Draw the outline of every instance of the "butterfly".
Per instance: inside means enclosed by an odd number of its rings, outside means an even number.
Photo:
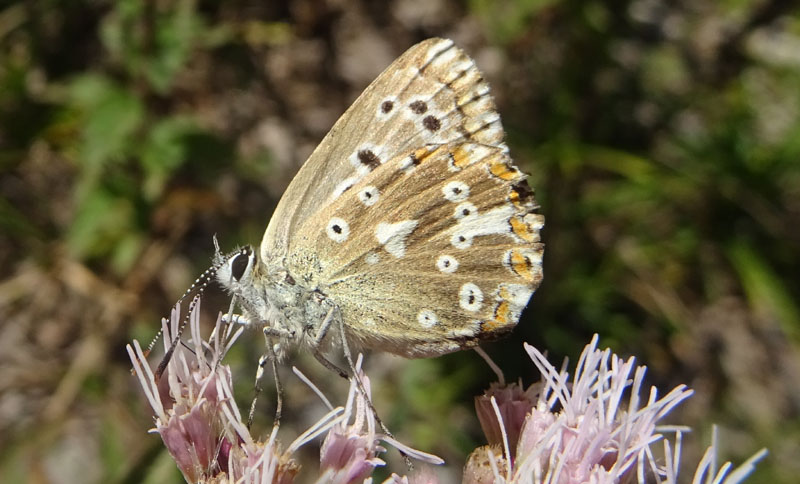
[[[340,327],[347,344],[360,348],[384,351],[411,358],[435,356],[467,348],[507,335],[516,325],[531,296],[542,280],[543,245],[539,235],[544,223],[524,174],[513,164],[503,140],[504,132],[488,85],[472,60],[450,40],[431,38],[410,48],[373,81],[336,123],[295,176],[278,203],[257,251],[249,245],[224,256],[217,247],[214,263],[217,281],[237,298],[242,313],[235,321],[263,325],[278,342],[279,353],[292,346],[329,347],[337,340],[327,330]]]

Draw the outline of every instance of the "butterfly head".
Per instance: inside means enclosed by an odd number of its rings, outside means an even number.
[[[226,289],[232,293],[240,295],[245,292],[247,288],[252,287],[254,274],[258,262],[256,252],[249,246],[244,246],[230,254],[224,255],[218,249],[214,258],[214,264],[217,281]]]
[[[230,253],[226,254],[222,253],[215,238],[215,254],[212,267],[216,280],[225,290],[236,298],[236,303],[243,312],[243,318],[240,322],[268,321],[275,318],[273,301],[275,298],[270,291],[274,285],[270,279],[264,275],[264,268],[255,250],[249,245],[241,247]]]

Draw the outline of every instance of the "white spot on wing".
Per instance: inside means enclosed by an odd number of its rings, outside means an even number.
[[[423,327],[427,328],[431,328],[439,322],[438,318],[434,312],[430,310],[426,309],[420,311],[417,317],[418,321]]]
[[[407,174],[413,171],[415,167],[413,155],[409,155],[402,158],[399,163],[399,168]]]
[[[479,236],[498,234],[505,234],[513,237],[509,221],[511,217],[515,214],[515,208],[510,205],[503,205],[482,213],[467,217],[461,218],[455,226],[451,229],[451,244],[457,248],[462,249],[469,247],[473,238]]]
[[[480,310],[483,300],[483,294],[479,287],[473,283],[466,283],[461,288],[459,292],[459,305],[465,310],[472,312],[476,312]]]
[[[509,297],[506,299],[510,304],[513,310],[521,312],[526,306],[533,292],[533,291],[529,286],[521,284],[504,284],[500,285],[508,292]]]
[[[405,255],[406,245],[406,239],[418,225],[418,221],[412,220],[407,220],[395,223],[388,223],[382,222],[378,224],[375,234],[378,241],[390,254],[397,258],[401,258]]]
[[[380,262],[380,257],[377,253],[373,252],[370,252],[365,259],[368,265],[374,265]]]
[[[502,136],[503,132],[499,115],[495,112],[490,111],[482,115],[465,120],[463,128],[468,132],[478,136],[477,140],[483,143],[496,140],[498,142],[502,141]]]
[[[469,59],[464,59],[453,63],[448,68],[447,72],[444,73],[441,81],[456,89],[460,87],[462,88],[473,82],[468,76],[472,74],[473,76],[477,70],[473,61]]]
[[[454,213],[454,217],[459,220],[468,217],[477,216],[477,209],[474,204],[468,202],[464,202],[455,207]]]
[[[466,183],[459,181],[451,181],[442,188],[442,192],[447,200],[453,202],[460,202],[466,200],[469,195],[469,187]]]
[[[489,86],[486,82],[482,82],[478,84],[477,84],[474,90],[474,93],[480,96],[484,96],[489,94],[490,90]]]
[[[420,75],[420,69],[415,66],[409,66],[409,67],[405,69],[405,71],[402,78],[413,79]]]
[[[483,130],[481,134],[486,141],[494,142],[497,140],[502,140],[504,133],[503,129],[498,123],[494,123],[490,125],[490,126]]]
[[[458,249],[466,249],[472,246],[472,237],[464,234],[454,234],[451,238],[451,244]]]
[[[530,225],[534,230],[539,231],[544,227],[544,217],[538,214],[528,214],[525,218],[526,222],[529,222]]]
[[[369,207],[377,203],[379,197],[379,193],[378,189],[374,186],[365,186],[358,194],[359,199],[364,205]]]
[[[338,217],[331,218],[326,227],[326,231],[329,238],[338,243],[344,242],[349,237],[349,226],[346,221]]]
[[[437,258],[436,265],[439,271],[446,273],[452,273],[456,271],[459,265],[458,261],[453,257],[449,255],[442,255]]]

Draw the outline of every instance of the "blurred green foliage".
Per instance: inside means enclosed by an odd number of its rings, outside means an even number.
[[[545,280],[514,337],[495,357],[511,377],[534,378],[519,345],[524,340],[550,351],[554,360],[577,353],[595,331],[606,344],[649,365],[652,382],[664,390],[684,382],[702,395],[684,415],[704,432],[713,420],[728,434],[726,456],[741,461],[763,445],[773,451],[751,482],[794,482],[798,471],[800,334],[800,122],[800,9],[785,1],[698,2],[692,5],[633,0],[611,4],[594,1],[429,1],[425,8],[404,2],[255,2],[38,0],[0,5],[0,260],[8,278],[0,287],[0,319],[25,334],[16,348],[46,360],[53,377],[42,381],[11,377],[26,359],[6,359],[0,408],[13,408],[6,399],[22,395],[32,420],[0,412],[0,474],[22,483],[29,476],[52,476],[48,462],[64,457],[58,447],[75,429],[37,416],[45,414],[77,372],[79,393],[64,406],[77,414],[101,414],[87,433],[97,446],[86,446],[93,482],[158,481],[166,466],[153,441],[143,444],[142,414],[121,351],[136,323],[152,326],[209,261],[211,236],[218,231],[223,244],[257,243],[272,207],[302,158],[367,82],[354,81],[342,60],[354,55],[373,60],[386,50],[394,55],[427,36],[453,36],[485,69],[507,128],[512,155],[528,171],[546,219]],[[409,362],[403,374],[386,376],[385,388],[396,408],[389,412],[410,443],[458,462],[458,453],[482,443],[476,423],[464,424],[474,394],[489,386],[490,372],[475,368],[474,355],[453,355],[435,360]],[[103,328],[97,364],[80,372],[80,344],[95,334]],[[350,41],[364,35],[378,54],[354,50]],[[63,270],[67,262],[87,268],[87,273]],[[60,302],[47,311],[42,299]]]
[[[191,117],[176,113],[157,113],[154,98],[169,95],[174,78],[185,68],[192,50],[201,48],[202,21],[192,1],[177,2],[168,9],[160,9],[146,2],[127,0],[115,4],[114,9],[103,18],[98,29],[100,43],[107,53],[108,67],[79,73],[67,81],[65,110],[80,138],[73,156],[81,165],[75,190],[75,218],[65,238],[72,253],[79,258],[107,258],[118,275],[128,272],[141,251],[147,229],[147,215],[161,196],[165,185],[186,160],[189,136],[200,131]]]

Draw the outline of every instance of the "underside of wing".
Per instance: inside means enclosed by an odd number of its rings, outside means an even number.
[[[530,297],[541,281],[542,246],[539,233],[543,223],[524,175],[512,163],[505,148],[483,144],[458,142],[413,149],[394,157],[366,175],[315,214],[297,226],[288,267],[300,282],[316,288],[336,303],[352,340],[364,346],[410,357],[432,356],[450,352],[505,335],[513,329]]]
[[[388,67],[362,94],[338,121],[296,175],[278,204],[261,244],[262,260],[282,260],[292,248],[293,238],[299,226],[313,218],[314,214],[389,160],[408,150],[426,146],[454,142],[470,142],[502,147],[503,131],[486,83],[472,60],[448,39],[429,39],[412,47]]]

